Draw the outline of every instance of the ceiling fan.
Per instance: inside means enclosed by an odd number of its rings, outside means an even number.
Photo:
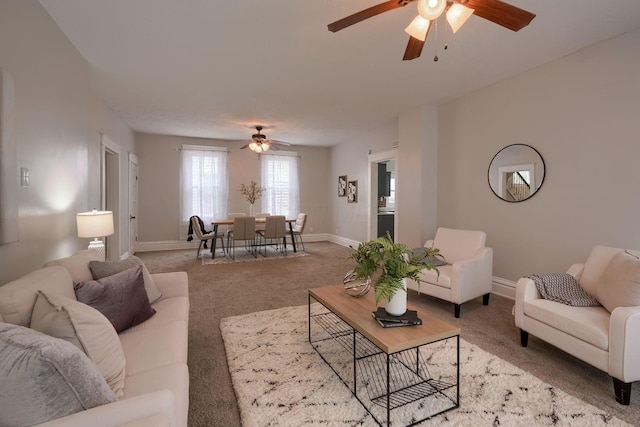
[[[458,30],[471,15],[475,15],[514,31],[518,31],[528,25],[536,15],[527,11],[498,0],[418,0],[418,15],[405,30],[410,36],[404,55],[402,60],[411,60],[420,57],[425,42],[433,23],[444,13],[454,33]],[[385,12],[405,6],[414,0],[390,0],[361,11],[327,25],[330,32],[336,32],[357,23]],[[436,55],[434,61],[438,60]]]
[[[271,149],[275,150],[279,150],[278,145],[285,146],[290,146],[291,144],[287,142],[280,141],[268,139],[265,135],[261,133],[263,126],[255,126],[257,133],[252,135],[252,140],[240,149],[244,149],[248,147],[253,151],[257,153],[261,153]]]

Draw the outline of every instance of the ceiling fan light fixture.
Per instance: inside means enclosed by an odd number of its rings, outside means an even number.
[[[270,146],[268,143],[263,142],[261,145],[262,149],[262,151],[266,152],[267,151],[269,150]]]
[[[405,29],[404,31],[411,36],[421,41],[425,41],[428,31],[430,24],[430,20],[424,19],[421,15],[417,15],[412,21]]]
[[[446,13],[446,18],[448,22],[452,29],[453,33],[456,33],[469,18],[473,14],[475,10],[465,6],[459,3],[453,3],[449,8]]]
[[[249,144],[249,148],[253,151],[255,151],[257,146],[257,143],[254,141]]]
[[[442,14],[445,9],[447,4],[447,0],[418,0],[418,12],[421,17],[427,20],[431,21],[436,19]]]

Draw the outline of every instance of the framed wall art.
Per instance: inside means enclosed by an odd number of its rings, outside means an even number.
[[[343,176],[339,176],[338,179],[338,197],[345,197],[347,194],[347,176],[345,175]]]
[[[358,183],[357,179],[352,181],[348,181],[347,190],[347,199],[348,203],[357,203]]]

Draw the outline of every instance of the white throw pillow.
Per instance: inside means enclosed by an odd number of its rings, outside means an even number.
[[[627,251],[621,251],[612,258],[601,277],[596,290],[596,295],[599,302],[610,312],[619,307],[640,306],[640,259]]]
[[[31,328],[53,337],[60,338],[73,344],[84,352],[97,367],[116,396],[120,399],[124,396],[125,358],[119,338],[113,326],[107,318],[97,310],[83,303],[61,296],[39,291],[32,315]]]

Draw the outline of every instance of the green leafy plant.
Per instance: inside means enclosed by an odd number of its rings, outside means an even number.
[[[366,279],[378,274],[374,284],[376,304],[381,300],[388,300],[399,290],[403,289],[402,279],[406,278],[418,281],[420,271],[424,269],[437,271],[437,267],[430,262],[435,257],[442,257],[437,248],[427,248],[416,255],[407,245],[400,243],[394,243],[388,231],[387,235],[367,242],[360,243],[357,249],[348,258],[356,261],[356,265],[353,271],[356,279]]]

